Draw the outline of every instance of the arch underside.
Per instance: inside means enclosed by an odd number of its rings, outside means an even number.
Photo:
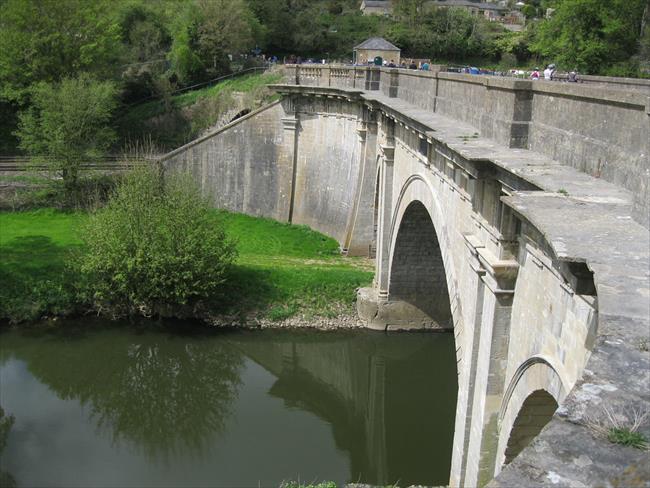
[[[527,397],[522,406],[513,425],[505,452],[505,459],[504,464],[508,464],[540,433],[542,429],[550,420],[559,406],[551,394],[544,390],[540,389],[533,392]]]
[[[545,358],[540,356],[531,358],[522,364],[512,378],[503,400],[500,424],[500,430],[496,458],[495,475],[527,446],[541,431],[546,424],[551,420],[554,413],[566,396],[567,390],[561,376],[553,365]]]
[[[439,241],[428,211],[420,201],[413,201],[408,205],[401,219],[393,251],[389,287],[389,301],[403,303],[424,327],[430,328],[449,329],[453,327],[451,310],[445,270]]]

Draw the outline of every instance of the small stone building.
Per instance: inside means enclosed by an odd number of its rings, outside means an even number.
[[[361,4],[360,9],[363,15],[378,15],[389,16],[392,12],[392,4],[391,0],[362,0]]]
[[[423,7],[424,9],[449,7],[458,8],[462,8],[474,15],[483,15],[489,20],[497,20],[504,15],[508,10],[508,8],[497,3],[491,2],[490,3],[479,0],[429,0],[424,2]]]
[[[383,38],[378,37],[369,38],[369,39],[354,47],[355,62],[358,64],[366,64],[373,61],[375,57],[379,56],[388,62],[392,62],[399,66],[401,50],[397,47]]]

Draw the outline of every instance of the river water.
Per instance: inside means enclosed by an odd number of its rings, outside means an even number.
[[[18,486],[113,487],[162,486],[277,486],[288,479],[306,483],[325,480],[382,484],[447,484],[449,474],[457,387],[453,334],[388,334],[366,331],[325,332],[307,331],[204,331],[177,327],[160,329],[100,326],[77,323],[52,330],[0,331],[0,406],[15,418],[0,460],[0,469],[13,478]]]

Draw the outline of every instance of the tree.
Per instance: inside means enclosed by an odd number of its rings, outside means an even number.
[[[648,0],[558,0],[554,6],[556,10],[550,19],[546,19],[539,24],[536,36],[530,47],[531,51],[568,69],[576,68],[585,73],[602,74],[618,63],[626,62],[637,50],[644,8]]]
[[[117,71],[120,46],[119,28],[111,10],[113,3],[106,0],[5,0],[2,4],[2,14],[0,18],[0,98],[24,104],[30,92],[29,86],[37,81],[56,82],[65,77],[73,77],[82,71],[89,72],[100,78],[110,77]]]
[[[181,316],[192,315],[201,304],[213,300],[224,282],[226,273],[236,254],[234,246],[226,237],[222,226],[198,188],[186,175],[172,174],[163,177],[157,167],[141,166],[136,168],[121,181],[115,193],[106,206],[92,215],[82,235],[86,250],[80,258],[80,271],[87,279],[90,298],[99,312],[107,313],[115,317],[133,315],[152,315]]]
[[[426,0],[396,0],[394,6],[394,11],[396,16],[406,23],[409,27],[413,27],[417,25],[423,13],[423,8]]]
[[[128,102],[142,99],[155,94],[161,94],[157,87],[168,85],[169,81],[165,74],[167,67],[166,56],[171,46],[171,37],[162,14],[158,11],[146,5],[138,3],[129,3],[118,14],[123,50],[123,72],[121,76],[124,83],[124,100]]]
[[[645,71],[646,74],[650,74],[650,24],[649,26],[650,18],[650,3],[645,8],[642,20],[639,47],[639,56],[642,67]]]
[[[67,78],[57,83],[49,83],[41,82],[34,85],[32,91],[32,106],[19,114],[19,126],[16,132],[20,147],[35,158],[44,160],[51,164],[52,169],[60,173],[63,178],[68,196],[72,197],[76,194],[79,171],[82,163],[94,160],[103,156],[115,139],[114,131],[110,127],[111,118],[116,105],[117,88],[109,81],[97,82],[87,75],[81,75],[77,78]]]
[[[213,78],[230,71],[228,54],[235,55],[246,52],[253,47],[256,33],[260,30],[259,23],[243,0],[195,0],[187,5],[184,13],[179,17],[173,35],[173,42],[170,57],[174,70],[182,81],[187,82]]]

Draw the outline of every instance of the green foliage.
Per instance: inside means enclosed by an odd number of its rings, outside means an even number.
[[[539,24],[535,39],[530,48],[532,52],[536,53],[548,60],[552,60],[566,69],[576,68],[583,73],[596,74],[603,73],[621,63],[626,61],[637,51],[642,19],[646,0],[558,0],[554,7],[556,10],[551,18],[543,21]],[[624,70],[629,73],[635,70]]]
[[[0,18],[0,98],[23,103],[28,99],[31,84],[38,82],[56,82],[66,77],[73,77],[83,71],[93,73],[102,79],[114,75],[118,58],[120,31],[111,11],[114,2],[107,0],[4,0],[2,4],[2,14]]]
[[[119,127],[123,140],[142,139],[151,138],[155,145],[163,149],[174,149],[195,138],[203,131],[216,123],[225,112],[235,106],[232,92],[244,93],[246,105],[250,110],[272,100],[272,94],[264,88],[268,84],[279,82],[282,75],[278,73],[266,73],[257,75],[248,75],[223,81],[212,86],[175,95],[168,102],[157,100],[134,106],[122,115],[119,120]]]
[[[128,3],[118,14],[118,24],[121,32],[123,66],[124,70],[121,76],[125,87],[123,99],[127,102],[135,101],[154,94],[164,94],[169,90],[170,82],[165,74],[166,68],[166,55],[171,45],[171,37],[168,26],[160,9],[155,9],[148,5],[137,3]]]
[[[530,5],[524,5],[521,9],[521,11],[527,19],[529,19],[533,18],[537,15],[537,11],[534,6]]]
[[[366,260],[341,256],[336,241],[306,227],[286,224],[271,220],[211,210],[210,219],[222,223],[228,235],[237,243],[238,259],[228,272],[228,293],[221,296],[211,312],[220,312],[244,318],[250,313],[276,320],[281,320],[296,314],[333,317],[341,313],[353,313],[356,289],[369,284],[372,278],[371,264]],[[77,262],[84,251],[78,230],[85,226],[88,216],[81,212],[72,213],[50,210],[23,212],[0,212],[0,274],[3,278],[0,290],[0,319],[16,323],[45,316],[70,314],[89,310],[88,296],[83,293],[84,282],[77,271],[66,265],[69,261]]]
[[[82,75],[77,78],[63,80],[57,83],[37,83],[32,90],[32,106],[20,114],[20,124],[16,133],[20,141],[20,147],[35,158],[50,163],[53,170],[60,173],[71,196],[76,192],[80,164],[102,157],[115,139],[115,134],[109,125],[116,105],[116,87],[111,81],[97,82],[86,75]]]
[[[192,313],[200,302],[214,298],[225,280],[225,273],[235,257],[234,246],[226,237],[222,226],[212,218],[209,204],[189,178],[183,175],[171,174],[163,178],[156,167],[140,166],[123,178],[114,195],[105,207],[92,214],[82,233],[86,251],[80,256],[80,270],[88,279],[90,299],[99,311],[115,316],[138,315],[164,315],[175,316]]]
[[[493,57],[500,57],[503,64],[504,62],[504,68],[510,68],[519,63],[524,62],[529,59],[531,54],[528,48],[529,44],[528,34],[524,32],[504,32],[493,38],[491,45],[487,47],[487,53]]]
[[[624,428],[611,428],[608,433],[608,440],[613,443],[619,444],[632,447],[639,449],[646,449],[648,445],[647,439],[639,432]]]
[[[243,0],[194,0],[183,5],[182,12],[172,32],[173,42],[169,56],[173,70],[180,81],[184,83],[202,81],[228,73],[230,69],[229,55],[236,55],[247,52],[253,47],[255,34],[259,29],[259,23]]]
[[[422,13],[425,0],[396,0],[394,4],[394,12],[397,17],[410,27],[414,27],[419,23]]]
[[[474,56],[481,56],[490,53],[490,46],[489,23],[480,16],[474,16],[465,9],[459,8],[429,8],[419,13],[414,21],[395,23],[387,29],[386,36],[392,42],[403,49],[403,55],[439,59],[452,59],[461,60]],[[407,5],[412,5],[410,0]]]

